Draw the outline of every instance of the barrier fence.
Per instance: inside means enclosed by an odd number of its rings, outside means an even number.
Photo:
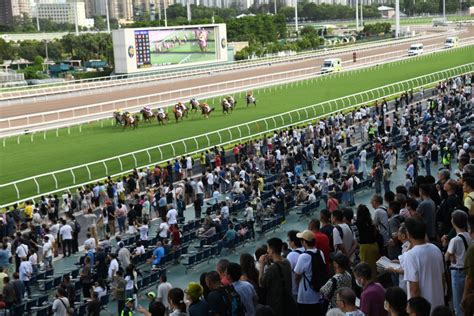
[[[435,84],[449,77],[472,72],[474,71],[474,62],[464,65],[399,82],[381,87],[339,98],[304,107],[283,113],[199,135],[190,137],[90,163],[38,175],[0,185],[1,207],[7,206],[9,202],[19,201],[62,190],[67,190],[102,179],[109,175],[115,177],[132,171],[132,168],[141,168],[163,163],[184,155],[192,155],[211,148],[217,145],[226,145],[267,134],[275,130],[298,124],[305,124],[323,116],[342,111],[346,111],[385,97],[389,98],[411,89],[418,89],[422,87]]]
[[[299,53],[293,56],[261,58],[257,60],[249,60],[234,62],[232,64],[216,65],[202,65],[198,67],[184,70],[168,71],[164,73],[154,73],[118,75],[105,77],[68,81],[61,83],[30,86],[24,88],[20,87],[0,89],[0,101],[17,100],[22,104],[26,101],[30,103],[33,96],[33,102],[37,102],[38,97],[75,92],[86,90],[102,88],[108,88],[116,86],[128,85],[152,81],[186,77],[195,75],[219,72],[231,71],[293,61],[309,59],[337,54],[352,52],[356,50],[360,52],[378,47],[389,47],[399,45],[417,39],[428,39],[440,37],[445,37],[450,34],[433,34],[416,37],[407,37],[395,40],[394,39],[377,41],[373,43],[364,43],[351,45],[350,47],[336,48],[330,48],[323,51]]]
[[[242,93],[242,89],[264,89],[268,86],[313,78],[317,75],[324,78],[327,76],[321,74],[318,66],[254,77],[183,89],[118,100],[99,103],[54,111],[43,112],[0,119],[0,137],[6,137],[24,134],[27,130],[29,133],[67,127],[92,122],[111,117],[112,113],[119,108],[133,112],[137,112],[146,105],[153,108],[169,106],[171,102],[183,101],[195,96],[199,99],[210,98],[231,93]],[[357,63],[345,69],[356,69],[375,62],[379,59],[386,58],[385,63],[397,60],[410,59],[423,59],[428,54],[412,57],[408,57],[405,50],[364,57]],[[472,39],[462,44],[463,46],[449,50],[436,51],[435,45],[430,45],[427,50],[438,54],[465,49],[474,43]],[[350,70],[331,75],[344,76],[355,70]]]

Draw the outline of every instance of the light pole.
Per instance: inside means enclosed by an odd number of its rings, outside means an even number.
[[[45,61],[48,61],[49,57],[48,54],[48,40],[44,40],[45,46]]]
[[[107,30],[109,34],[111,30],[110,29],[110,20],[109,13],[108,0],[103,0],[105,1],[105,6],[106,16]]]
[[[165,27],[167,27],[167,2],[166,4],[167,0],[164,0],[164,17]]]
[[[358,0],[355,0],[355,7],[356,11],[355,9],[356,19],[356,31],[359,31],[359,11],[358,13],[359,7]]]
[[[76,0],[73,2],[74,6],[74,10],[75,26],[75,31],[77,37],[79,35],[78,20],[77,2],[77,0]]]
[[[396,26],[395,33],[397,39],[400,35],[400,5],[399,0],[396,0],[395,5],[395,12]]]
[[[365,0],[361,0],[360,7],[360,25],[362,29],[364,28],[363,19],[363,4],[364,6],[363,1]]]
[[[295,6],[294,4],[295,14],[295,29],[297,38],[299,37],[298,22],[298,0],[294,0],[295,2],[294,1]]]
[[[38,9],[39,4],[37,0],[35,7],[36,19],[37,29],[38,33],[40,31],[39,16],[39,7]]]
[[[443,0],[443,21],[446,22],[446,2],[447,1]]]
[[[277,15],[277,0],[274,0],[274,14]]]

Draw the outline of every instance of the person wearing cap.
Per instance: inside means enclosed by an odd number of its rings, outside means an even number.
[[[135,300],[132,298],[127,298],[125,302],[125,306],[122,311],[121,310],[120,316],[133,316],[133,309]]]
[[[142,314],[146,316],[164,316],[166,313],[166,308],[162,303],[157,301],[156,298],[156,293],[152,291],[146,294],[146,296],[149,301],[149,305],[147,310],[141,306],[138,306],[137,311]]]
[[[310,252],[317,254],[318,253],[324,259],[322,252],[315,247],[316,243],[313,232],[309,230],[304,230],[303,232],[296,234],[297,238],[301,239],[302,244],[305,250],[298,258],[294,271],[296,275],[296,280],[298,284],[297,311],[299,315],[320,315],[322,312],[322,307],[320,303],[321,299],[321,294],[317,292],[310,286],[310,282],[312,279],[312,274],[316,272],[312,270],[312,256]]]
[[[203,294],[203,288],[199,283],[190,282],[184,292],[186,295],[187,301],[188,299],[190,303],[188,309],[189,316],[209,316],[209,307],[206,301],[201,298]]]
[[[350,267],[350,262],[348,257],[341,253],[336,253],[332,256],[332,260],[333,268],[335,273],[333,277],[328,280],[325,285],[322,286],[320,290],[321,294],[325,299],[329,301],[329,308],[333,308],[337,307],[336,296],[335,294],[337,290],[344,287],[351,288],[352,286],[352,278],[348,270]]]

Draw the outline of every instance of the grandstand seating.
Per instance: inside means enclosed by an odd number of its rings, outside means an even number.
[[[311,214],[320,207],[320,200],[317,200],[316,202],[309,204],[305,204],[297,214],[301,217],[307,216]]]

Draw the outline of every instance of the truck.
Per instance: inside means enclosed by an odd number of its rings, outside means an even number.
[[[446,38],[446,40],[444,44],[444,48],[446,49],[453,48],[457,47],[458,45],[459,40],[458,37],[452,36],[454,37],[450,37]]]
[[[414,43],[416,44],[412,44],[408,50],[408,56],[415,56],[419,55],[423,53],[423,44],[421,43]]]
[[[321,68],[321,73],[326,73],[337,72],[342,70],[342,63],[341,58],[332,58],[324,60],[323,64]]]

